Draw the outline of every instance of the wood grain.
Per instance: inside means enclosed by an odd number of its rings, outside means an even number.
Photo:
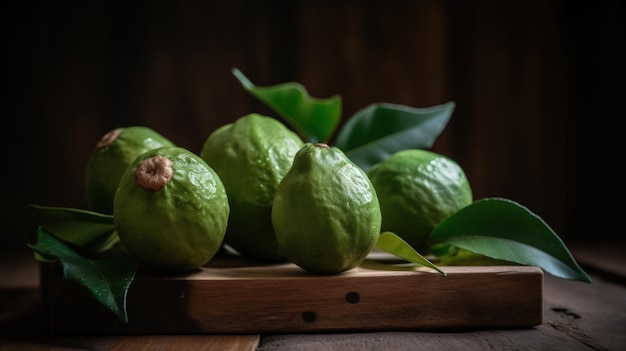
[[[52,341],[41,337],[39,343],[27,343],[20,340],[13,340],[0,344],[0,350],[23,351],[76,350],[103,350],[118,351],[129,350],[146,351],[150,350],[169,351],[253,351],[258,347],[260,335],[145,335],[127,336],[63,336],[55,337]]]
[[[347,350],[374,351],[387,350],[391,351],[424,349],[433,350],[474,350],[497,349],[569,351],[576,350],[622,350],[626,340],[626,335],[622,331],[626,321],[626,311],[623,307],[626,287],[613,281],[608,281],[590,272],[594,283],[590,284],[556,278],[548,274],[544,275],[543,324],[529,328],[491,328],[451,330],[415,330],[361,331],[330,333],[266,333],[262,335],[221,335],[101,335],[69,333],[51,333],[40,299],[42,295],[37,281],[33,282],[33,277],[39,276],[39,265],[29,256],[22,262],[9,260],[0,266],[0,281],[0,336],[0,350],[64,350],[104,350],[140,349],[131,346],[144,345],[152,350],[173,350],[202,349],[275,351],[312,350],[343,351]],[[599,250],[603,252],[613,252],[617,256],[605,257],[609,261],[624,265],[624,255],[618,250]],[[218,339],[224,341],[224,345],[217,348]],[[578,247],[575,252],[584,252],[584,247]],[[229,345],[226,341],[232,342],[242,347]],[[254,343],[242,345],[246,339]]]
[[[47,300],[50,328],[58,332],[124,334],[149,333],[185,334],[192,333],[238,334],[310,332],[360,330],[401,330],[409,329],[531,327],[542,323],[543,272],[538,268],[522,266],[446,267],[446,277],[434,271],[405,264],[384,264],[375,260],[366,260],[360,267],[338,275],[313,275],[292,264],[259,265],[233,259],[219,260],[191,274],[172,276],[142,273],[138,275],[129,290],[127,301],[129,324],[121,324],[105,309],[94,301],[86,290],[62,279],[58,267],[42,266],[42,287]]]

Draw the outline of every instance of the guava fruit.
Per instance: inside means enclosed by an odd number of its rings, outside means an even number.
[[[105,134],[93,149],[87,164],[85,176],[85,190],[88,209],[100,213],[113,214],[113,203],[119,180],[126,169],[139,155],[149,150],[164,146],[174,146],[174,143],[151,128],[141,126],[118,127]]]
[[[316,144],[306,143],[295,156],[293,164],[276,190],[272,211],[272,222],[275,229],[280,252],[292,262],[308,272],[320,274],[335,274],[352,269],[360,264],[375,246],[380,235],[381,215],[377,194],[365,172],[351,161],[347,157],[340,149],[320,143]]]
[[[130,254],[136,257],[140,263],[162,270],[174,272],[191,271],[208,263],[219,250],[223,242],[228,221],[229,207],[226,191],[217,173],[198,156],[187,149],[173,146],[166,146],[145,152],[136,158],[122,176],[114,200],[114,223],[120,239]]]
[[[234,122],[222,126],[210,134],[203,145],[200,155],[219,175],[223,182],[227,192],[230,206],[230,218],[224,242],[241,255],[256,260],[271,262],[287,260],[276,251],[277,245],[271,219],[271,209],[275,191],[278,185],[291,166],[294,156],[303,144],[302,139],[275,118],[253,113],[239,118]]]
[[[428,238],[434,227],[447,217],[453,214],[464,207],[472,203],[473,199],[471,187],[465,173],[458,163],[448,157],[431,151],[420,149],[408,149],[397,152],[388,158],[373,166],[367,173],[378,195],[382,214],[382,231],[390,231],[398,235],[420,253],[426,252]]]

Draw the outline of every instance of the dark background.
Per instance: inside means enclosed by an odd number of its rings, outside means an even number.
[[[453,158],[465,169],[476,199],[498,196],[516,200],[544,219],[567,244],[622,240],[623,231],[609,230],[623,214],[622,146],[617,144],[619,119],[624,120],[626,11],[624,0],[602,0],[593,2],[543,1],[228,1],[132,2],[90,2],[71,5],[57,2],[37,6],[20,2],[8,4],[5,47],[8,111],[4,121],[2,189],[2,248],[27,253],[24,237],[35,231],[34,224],[21,221],[22,209],[28,204],[84,208],[84,168],[94,145],[104,133],[118,126],[147,125],[180,145],[198,153],[206,137],[216,128],[253,111],[274,116],[273,112],[242,89],[230,70],[237,66],[256,86],[300,81],[314,97],[326,98],[339,93],[343,99],[343,121],[358,110],[374,102],[391,102],[420,108],[455,101],[457,106],[446,128],[432,149]]]

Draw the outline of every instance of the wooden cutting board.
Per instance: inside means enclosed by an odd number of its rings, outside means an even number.
[[[199,271],[183,275],[159,275],[140,272],[132,283],[127,296],[128,324],[123,324],[88,294],[87,290],[63,278],[60,266],[52,264],[41,264],[41,287],[52,332],[102,334],[194,334],[303,333],[308,332],[436,329],[457,328],[525,328],[541,324],[543,316],[543,272],[540,268],[527,266],[443,267],[446,277],[433,270],[418,266],[386,260],[384,256],[371,254],[360,267],[338,275],[313,275],[290,263],[278,264],[261,264],[229,256],[217,257]]]

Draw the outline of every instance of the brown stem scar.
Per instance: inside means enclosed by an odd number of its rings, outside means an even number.
[[[117,128],[113,130],[112,130],[104,135],[97,144],[97,148],[103,148],[108,146],[113,143],[117,137],[118,137],[122,130],[122,128]]]
[[[173,164],[171,160],[163,156],[158,155],[147,159],[140,163],[135,173],[136,184],[143,189],[151,191],[156,191],[166,186],[172,177],[173,175]]]

